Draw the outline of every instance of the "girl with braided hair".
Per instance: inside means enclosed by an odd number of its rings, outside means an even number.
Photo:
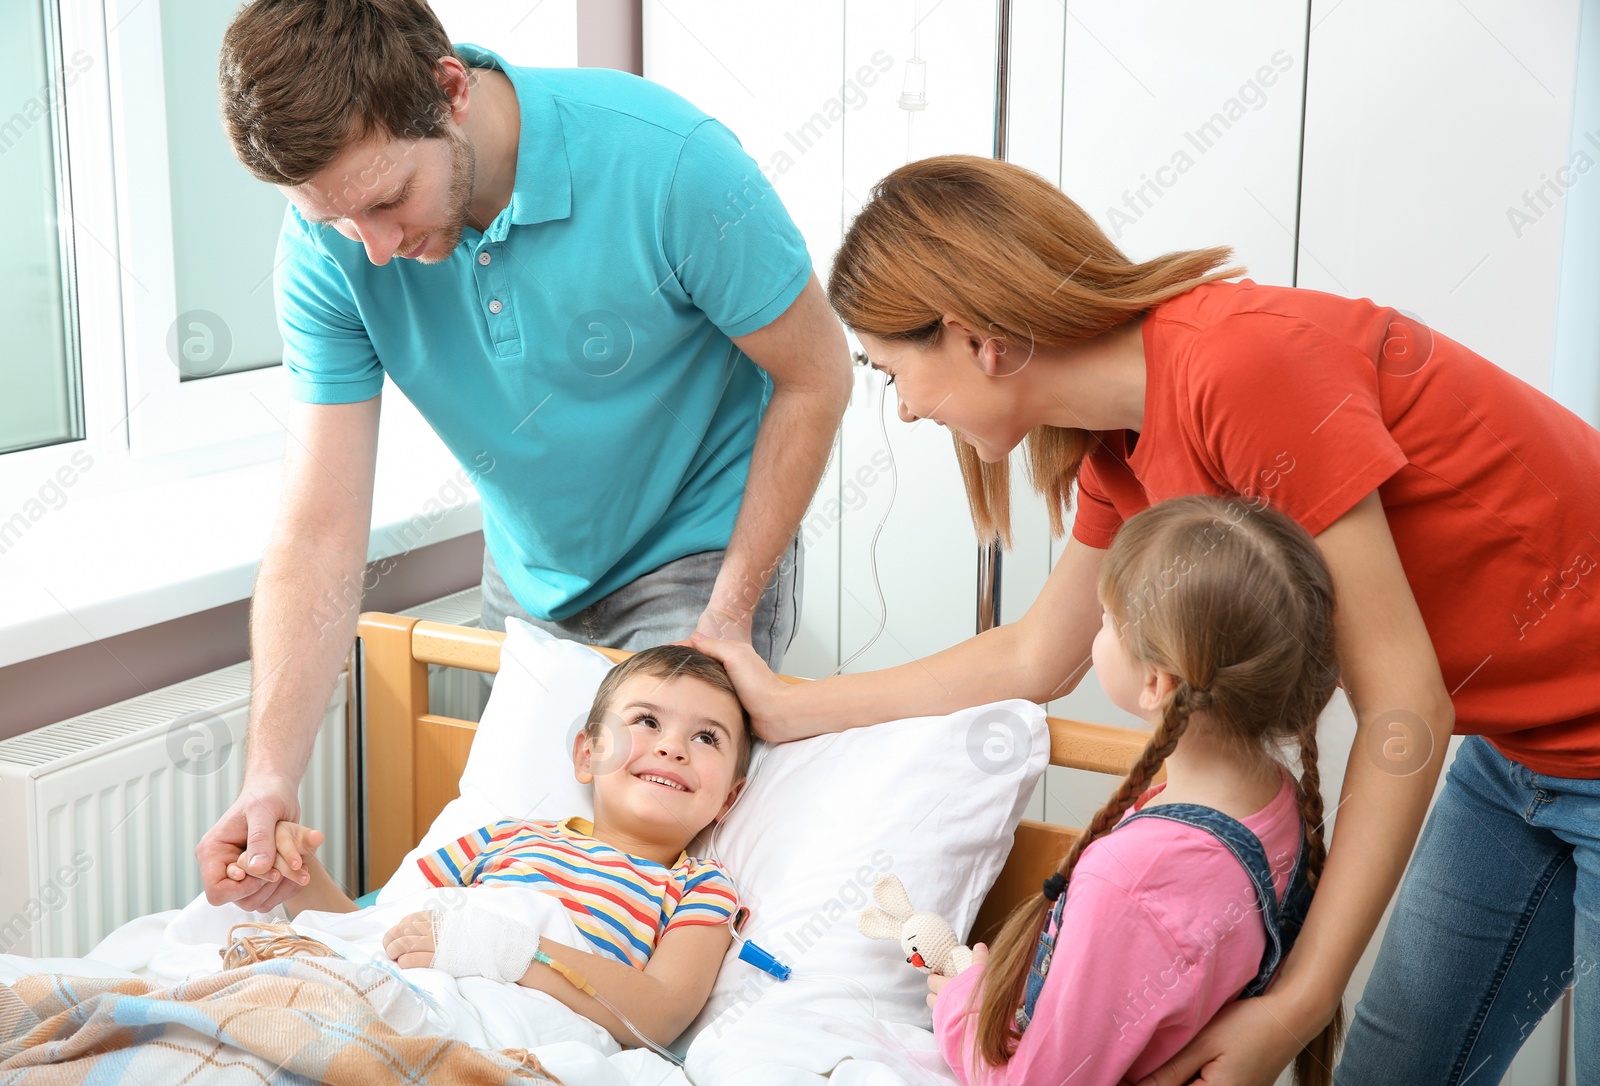
[[[1289,516],[1240,499],[1191,496],[1158,503],[1128,520],[1107,554],[1097,589],[1105,612],[1093,648],[1094,671],[1114,703],[1155,725],[1144,755],[1064,856],[1040,892],[1016,907],[983,962],[952,979],[929,977],[936,1033],[947,1061],[969,1083],[1113,1084],[1141,1079],[1184,1046],[1224,1004],[1265,991],[1300,930],[1325,858],[1316,732],[1319,715],[1337,684],[1331,576],[1312,538]],[[1342,1017],[1337,1015],[1294,1061],[1298,1086],[1327,1086]],[[1274,754],[1290,748],[1301,770],[1296,782]],[[1167,782],[1150,787],[1164,768]]]

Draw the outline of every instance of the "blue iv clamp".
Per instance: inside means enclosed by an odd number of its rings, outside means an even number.
[[[782,981],[788,980],[791,971],[790,968],[751,941],[745,940],[740,948],[739,959],[748,963]]]

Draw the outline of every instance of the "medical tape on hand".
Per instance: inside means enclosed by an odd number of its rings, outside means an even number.
[[[434,957],[432,967],[456,977],[483,976],[512,983],[520,981],[530,967],[538,947],[538,934],[528,926],[493,910],[470,902],[462,902],[451,907],[433,910]]]

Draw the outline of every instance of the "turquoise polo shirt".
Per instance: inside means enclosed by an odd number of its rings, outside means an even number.
[[[773,322],[798,297],[812,270],[804,241],[775,192],[730,130],[663,87],[624,73],[601,69],[533,69],[510,66],[486,49],[457,47],[470,67],[500,69],[511,79],[522,114],[513,197],[483,233],[469,227],[449,259],[434,266],[396,257],[380,268],[330,225],[307,223],[290,204],[279,243],[275,290],[286,370],[296,399],[325,405],[371,399],[389,375],[471,474],[481,497],[487,545],[517,601],[535,617],[563,619],[662,564],[693,553],[726,548],[740,506],[751,453],[771,387],[770,378],[730,341]]]

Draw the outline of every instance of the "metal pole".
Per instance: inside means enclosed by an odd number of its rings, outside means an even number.
[[[977,615],[976,632],[981,633],[1000,624],[1001,572],[1002,553],[998,541],[980,546],[978,554],[977,593]]]
[[[1007,150],[1009,71],[1009,56],[1011,29],[1011,0],[997,0],[997,32],[995,114],[993,158],[1005,161]],[[976,632],[981,633],[1000,624],[1002,553],[999,542],[994,541],[980,547],[978,555],[977,611]]]
[[[1008,149],[1007,140],[1009,77],[1009,58],[1011,27],[1011,0],[997,0],[997,49],[995,130],[993,158],[1004,161]]]

